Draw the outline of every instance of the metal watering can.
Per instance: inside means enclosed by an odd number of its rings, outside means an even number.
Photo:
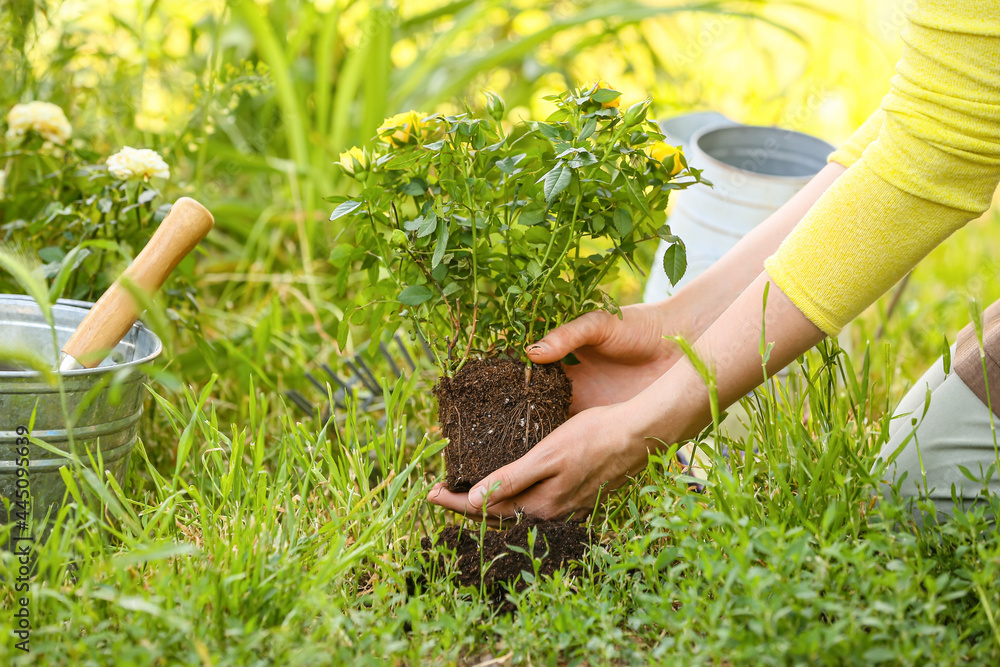
[[[215,223],[211,215],[199,202],[181,197],[122,277],[95,304],[60,299],[52,308],[52,324],[46,321],[40,306],[29,296],[0,295],[0,350],[15,350],[53,364],[60,382],[54,385],[40,372],[0,363],[0,525],[15,524],[6,546],[23,539],[44,539],[47,529],[44,519],[59,510],[68,490],[60,469],[74,463],[112,475],[123,486],[130,456],[135,444],[145,395],[143,366],[161,354],[162,342],[138,320],[139,306],[132,294],[137,290],[151,297],[177,265],[206,235]],[[33,521],[35,528],[26,536]]]
[[[665,298],[695,278],[717,261],[745,235],[786,202],[826,165],[826,158],[835,148],[823,140],[802,133],[770,127],[742,125],[716,112],[696,112],[659,122],[669,144],[681,145],[689,162],[704,172],[704,176],[715,186],[694,188],[674,193],[674,205],[668,220],[672,233],[681,238],[687,248],[688,266],[686,273],[676,286],[671,285],[661,266],[667,244],[661,241],[644,292],[644,300],[648,302]]]

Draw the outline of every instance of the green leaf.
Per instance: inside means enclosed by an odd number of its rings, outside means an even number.
[[[567,188],[572,178],[572,170],[563,164],[558,164],[543,177],[543,190],[547,203],[551,204],[556,197]]]
[[[947,339],[947,337],[945,334],[942,346],[943,368],[946,374],[950,373],[951,367],[951,355],[950,346]]]
[[[428,236],[435,231],[438,222],[436,213],[433,211],[428,211],[428,213],[416,219],[414,222],[421,221],[417,227],[417,237],[422,238]]]
[[[400,192],[410,196],[419,196],[426,193],[428,185],[422,178],[416,177],[407,182]]]
[[[594,154],[586,151],[582,151],[574,158],[568,161],[568,166],[574,169],[577,169],[581,167],[596,164],[598,160]]]
[[[529,205],[522,210],[517,220],[521,225],[530,226],[535,225],[541,222],[545,219],[545,209],[538,205]]]
[[[351,261],[354,249],[350,244],[341,243],[334,247],[330,253],[329,260],[332,265],[338,268],[342,268]]]
[[[420,153],[414,152],[408,153],[397,153],[383,165],[388,169],[393,170],[403,170],[416,164],[419,160],[421,156]]]
[[[563,137],[563,129],[557,125],[551,125],[547,123],[538,123],[537,126],[538,131],[545,137],[554,141],[565,140],[569,137]]]
[[[337,329],[337,340],[338,346],[342,349],[346,346],[347,340],[350,330],[349,316],[346,315],[340,322]]]
[[[138,196],[137,201],[140,204],[144,204],[149,202],[156,198],[160,194],[159,191],[153,188],[150,188],[145,190]]]
[[[666,223],[656,230],[656,233],[659,238],[668,243],[676,243],[680,241],[679,237],[672,234],[670,228]]]
[[[524,238],[528,243],[541,246],[545,246],[549,243],[552,233],[550,230],[543,226],[532,226],[525,233]]]
[[[620,206],[615,209],[613,217],[615,226],[620,236],[624,237],[630,234],[633,229],[633,220],[630,211],[626,208]]]
[[[337,206],[334,210],[329,219],[331,222],[352,213],[362,205],[362,201],[350,200]]]
[[[437,240],[431,263],[432,269],[439,265],[447,249],[449,237],[449,227],[447,221],[443,219],[439,221],[437,229]]]
[[[59,262],[67,254],[60,248],[52,246],[53,247],[45,247],[38,251],[38,254],[41,259],[46,262]]]
[[[539,263],[536,259],[531,259],[528,263],[526,270],[532,280],[537,280],[541,276],[542,272],[542,268]]]
[[[564,109],[558,109],[557,111],[553,112],[550,116],[546,118],[546,122],[555,123],[561,122],[565,120],[569,117],[569,112]]]
[[[594,92],[590,97],[594,101],[603,104],[611,102],[617,99],[621,96],[620,92],[605,88],[601,88]]]
[[[625,178],[624,181],[629,199],[648,217],[652,216],[648,203],[643,195],[637,193],[630,178]]]
[[[677,242],[667,248],[664,255],[663,262],[663,268],[672,285],[676,285],[684,275],[687,266],[686,250],[682,242]]]
[[[602,309],[611,314],[617,316],[619,320],[623,319],[620,306],[612,300],[610,296],[602,291],[601,293],[602,303]]]
[[[411,306],[415,306],[425,302],[431,298],[432,294],[431,290],[427,287],[423,285],[414,285],[408,287],[401,292],[398,298],[399,302],[405,305]]]
[[[526,157],[526,154],[521,154],[497,160],[496,165],[502,172],[508,175],[512,175],[513,174],[517,164]]]
[[[596,117],[591,117],[584,125],[578,137],[580,140],[584,140],[590,137],[596,130],[597,126],[597,122]]]

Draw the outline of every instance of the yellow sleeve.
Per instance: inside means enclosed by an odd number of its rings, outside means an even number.
[[[949,2],[942,0],[918,0],[910,6],[903,34],[904,52],[882,105],[883,119],[877,136],[813,207],[764,265],[770,276],[809,319],[832,336],[892,286],[941,241],[989,208],[1000,172],[1000,0]],[[859,152],[855,148],[844,151],[844,161]]]
[[[880,107],[858,128],[844,144],[828,156],[828,162],[835,162],[846,167],[852,166],[861,156],[863,152],[877,137],[885,118],[885,113]]]

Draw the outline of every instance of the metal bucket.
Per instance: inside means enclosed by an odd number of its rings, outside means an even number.
[[[56,449],[76,456],[84,467],[93,468],[97,462],[122,485],[130,456],[135,444],[143,404],[145,375],[140,367],[160,354],[163,346],[157,336],[137,321],[100,367],[62,373],[63,394],[35,371],[0,370],[0,493],[11,506],[11,515],[15,512],[18,483],[18,431],[30,427],[30,436]],[[52,308],[57,347],[53,347],[52,331],[37,304],[28,296],[0,295],[0,348],[25,347],[55,364],[58,353],[93,304],[79,301],[61,300]],[[37,527],[50,511],[54,514],[62,504],[66,491],[59,469],[72,461],[68,457],[30,442],[28,446],[28,478],[30,486],[31,513]],[[7,508],[0,503],[0,524],[9,523]]]
[[[645,288],[644,301],[662,300],[698,276],[719,259],[745,235],[786,202],[825,166],[827,157],[835,148],[823,140],[801,133],[769,127],[739,125],[717,113],[688,114],[660,124],[669,141],[682,144],[690,164],[702,170],[714,188],[700,187],[678,192],[668,221],[672,232],[684,241],[688,257],[688,270],[676,286],[671,285],[661,266],[667,245],[661,241]]]

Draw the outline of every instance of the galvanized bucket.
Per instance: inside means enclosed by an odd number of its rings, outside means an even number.
[[[73,462],[72,454],[84,466],[92,469],[99,465],[105,473],[111,472],[122,485],[130,456],[135,444],[143,405],[145,374],[140,367],[160,354],[163,346],[157,336],[137,321],[100,367],[62,373],[63,393],[35,371],[0,369],[0,495],[7,499],[0,506],[0,523],[5,524],[18,518],[15,512],[18,484],[18,454],[20,433],[30,428],[30,435],[60,452],[50,451],[34,443],[28,444],[27,477],[29,481],[31,513],[38,528],[48,512],[56,513],[62,503],[67,489],[58,469]],[[52,331],[38,306],[29,296],[0,295],[0,348],[24,347],[55,363],[59,350],[77,327],[93,304],[79,301],[61,300],[52,308],[57,347],[53,348]],[[11,517],[7,513],[6,502],[11,504]]]
[[[669,141],[682,145],[690,163],[703,171],[705,177],[714,184],[712,188],[698,187],[676,193],[673,209],[668,220],[672,232],[683,240],[687,248],[688,269],[676,287],[671,285],[662,267],[662,261],[667,245],[661,242],[645,288],[644,300],[648,302],[663,299],[698,276],[719,259],[745,235],[786,202],[825,166],[827,157],[835,148],[823,140],[805,134],[771,127],[740,125],[713,111],[682,116],[659,123]]]

